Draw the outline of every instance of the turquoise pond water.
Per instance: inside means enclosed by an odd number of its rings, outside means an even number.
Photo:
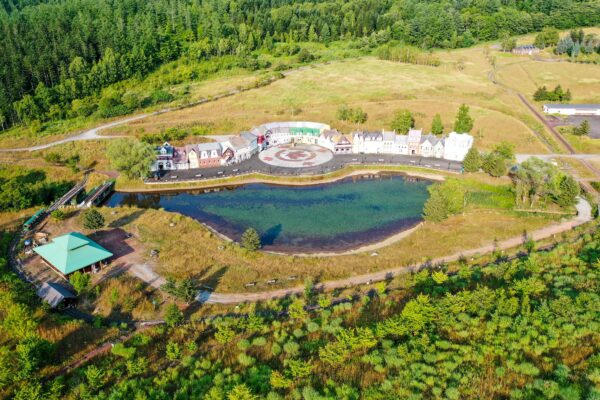
[[[153,193],[114,193],[107,201],[108,206],[131,205],[164,209],[192,217],[209,225],[221,233],[238,240],[246,228],[253,227],[260,233],[265,249],[280,251],[302,251],[306,252],[343,250],[382,240],[386,237],[413,226],[420,221],[424,203],[428,197],[427,186],[431,183],[424,180],[406,179],[398,174],[367,179],[349,178],[332,183],[310,186],[294,187],[265,184],[249,184],[220,190],[216,192],[192,191]]]

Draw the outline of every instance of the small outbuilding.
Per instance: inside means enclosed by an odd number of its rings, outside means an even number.
[[[72,302],[76,299],[76,295],[69,290],[63,286],[57,283],[53,282],[46,282],[38,289],[37,294],[41,299],[49,304],[51,308],[55,308],[62,303],[68,303]]]
[[[554,114],[570,116],[600,116],[600,104],[544,104],[543,109],[544,113],[549,114]]]
[[[529,55],[538,54],[540,53],[540,49],[533,45],[521,45],[523,46],[518,46],[513,49],[512,52],[513,54],[524,55]]]
[[[51,243],[45,245],[36,247],[34,250],[48,265],[60,275],[65,278],[76,271],[89,272],[96,272],[104,265],[113,254],[81,233],[76,232],[72,232],[55,238]]]

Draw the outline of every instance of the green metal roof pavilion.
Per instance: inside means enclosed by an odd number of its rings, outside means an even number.
[[[34,251],[65,276],[91,265],[104,260],[112,256],[113,254],[81,233],[76,232],[72,232],[53,239],[51,243],[34,248]]]

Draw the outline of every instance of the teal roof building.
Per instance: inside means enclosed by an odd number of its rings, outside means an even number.
[[[34,251],[38,254],[53,268],[65,277],[75,272],[95,265],[113,256],[113,254],[81,233],[76,232],[72,232],[53,239],[51,243],[34,248]]]

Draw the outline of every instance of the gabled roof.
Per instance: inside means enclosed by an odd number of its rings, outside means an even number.
[[[55,307],[66,298],[76,298],[75,294],[70,291],[61,285],[54,282],[44,282],[38,290],[37,293],[38,297],[45,301],[53,308]]]
[[[364,132],[362,133],[365,140],[374,141],[382,141],[383,139],[383,132]]]
[[[408,141],[408,136],[406,135],[396,135],[395,140],[396,145],[407,145]]]
[[[340,135],[340,134],[337,130],[333,129],[325,129],[321,132],[321,136],[325,137],[324,138],[332,140]]]
[[[529,44],[527,45],[523,45],[515,47],[514,50],[533,50],[538,48],[534,45]]]
[[[222,148],[220,143],[218,142],[209,142],[205,143],[201,143],[197,145],[197,150],[200,151],[210,151],[208,152],[215,150],[220,154]]]
[[[231,138],[230,138],[228,142],[229,142],[231,148],[235,151],[243,149],[247,147],[249,143],[241,137],[240,136],[236,136]]]
[[[241,138],[248,142],[248,144],[252,143],[252,142],[257,140],[256,136],[249,132],[242,132],[240,135]]]
[[[429,134],[421,137],[421,144],[428,142],[433,146],[434,146],[442,140],[435,135]]]
[[[422,132],[422,130],[420,130],[410,129],[408,133],[408,142],[415,143],[420,143]]]
[[[391,131],[383,131],[382,137],[383,135],[383,140],[387,142],[388,141],[395,141],[395,136],[396,136],[395,132]]]
[[[76,232],[72,232],[65,235],[55,238],[51,243],[34,248],[34,251],[65,275],[72,273],[85,267],[111,257],[113,254],[81,233]]]
[[[348,138],[344,135],[340,135],[338,138],[336,145],[343,146],[351,145],[352,144]]]
[[[545,107],[553,108],[572,109],[591,109],[593,110],[600,109],[600,104],[544,104]]]

